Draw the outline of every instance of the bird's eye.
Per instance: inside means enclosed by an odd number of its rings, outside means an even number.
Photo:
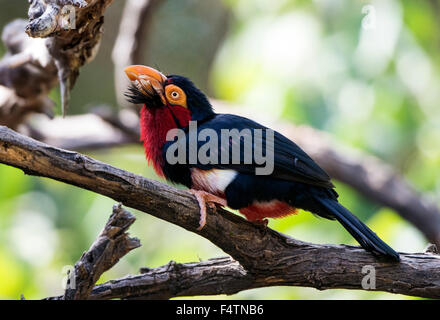
[[[176,91],[172,91],[171,93],[171,97],[174,99],[178,99],[179,97],[179,93]]]
[[[184,91],[179,87],[173,84],[170,84],[165,87],[165,91],[166,97],[171,104],[174,105],[178,105],[186,108],[187,107],[186,102],[186,96]]]

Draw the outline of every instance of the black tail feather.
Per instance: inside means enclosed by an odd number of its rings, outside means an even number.
[[[363,248],[375,254],[384,256],[396,261],[400,261],[399,254],[390,247],[384,242],[370,229],[348,210],[335,200],[328,198],[315,197],[326,212],[323,212],[322,216],[332,216],[341,223],[344,227],[359,243]]]

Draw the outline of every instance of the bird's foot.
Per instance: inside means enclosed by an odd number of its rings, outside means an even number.
[[[265,219],[251,221],[263,232],[263,235],[265,235],[267,231],[268,227],[269,220],[265,218]]]
[[[263,219],[259,220],[255,220],[254,222],[255,224],[260,226],[267,227],[267,226],[269,222],[269,220],[267,219]]]
[[[224,199],[207,192],[198,190],[190,189],[187,191],[196,197],[200,208],[200,220],[199,227],[196,229],[200,231],[205,226],[206,222],[206,204],[209,204],[208,205],[211,209],[216,210],[216,204],[217,204],[222,207],[228,206],[227,205],[227,201]]]

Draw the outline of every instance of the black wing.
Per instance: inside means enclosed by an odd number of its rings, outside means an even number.
[[[205,170],[214,169],[231,169],[242,173],[256,175],[256,169],[266,166],[254,155],[259,154],[264,157],[269,155],[269,152],[273,152],[273,171],[269,176],[280,179],[301,182],[308,184],[329,188],[333,188],[329,175],[321,168],[296,144],[281,134],[272,130],[274,139],[270,139],[269,128],[244,117],[228,114],[218,114],[211,119],[197,125],[197,136],[200,137],[201,131],[207,129],[214,130],[207,133],[216,133],[218,140],[217,146],[214,142],[212,149],[206,147],[210,141],[208,137],[203,141],[196,141],[197,149],[190,149],[191,141],[191,129],[185,131],[185,141],[180,139],[180,143],[185,143],[186,155],[186,167],[193,167]],[[207,163],[198,157],[190,157],[190,150],[198,152],[205,146],[204,153],[211,161]],[[239,151],[239,163],[234,163],[234,146],[238,148],[239,143]],[[225,128],[229,132],[239,132],[238,136],[228,137],[223,135]],[[170,141],[164,146],[163,153],[164,157],[172,144],[178,142]],[[253,138],[257,138],[261,136],[262,144],[256,144]],[[228,155],[227,159],[221,159],[224,152]],[[250,148],[246,141],[252,141]]]

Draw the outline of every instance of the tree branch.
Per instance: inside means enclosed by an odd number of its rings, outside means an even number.
[[[96,240],[87,252],[83,253],[79,261],[75,264],[73,276],[74,282],[69,283],[64,295],[59,299],[68,300],[81,300],[88,299],[95,284],[103,273],[112,267],[125,255],[132,250],[141,246],[140,241],[136,238],[130,238],[126,232],[136,219],[132,214],[124,209],[119,204],[113,206],[113,212],[108,221]]]
[[[36,38],[47,38],[46,45],[51,58],[56,66],[58,79],[60,84],[62,108],[64,114],[68,107],[70,96],[70,91],[74,84],[79,74],[80,67],[94,59],[96,55],[102,35],[102,26],[104,22],[104,13],[106,9],[114,0],[31,0],[28,13],[29,22],[26,28],[26,33],[30,36]]]
[[[96,286],[91,292],[90,299],[97,299],[102,300],[118,298],[125,299],[168,299],[176,297],[226,294],[231,295],[246,290],[264,287],[279,286],[301,286],[314,287],[320,290],[342,287],[348,289],[347,283],[352,282],[350,289],[361,289],[362,278],[367,274],[361,272],[365,262],[356,261],[357,274],[346,272],[354,266],[346,259],[337,259],[335,255],[335,246],[329,246],[331,259],[336,259],[330,265],[319,267],[311,261],[307,263],[307,259],[313,260],[312,256],[296,261],[295,272],[284,274],[282,270],[275,269],[271,274],[254,274],[246,271],[239,263],[228,257],[216,258],[205,261],[181,264],[173,261],[166,265],[157,268],[143,270],[141,275],[130,275],[120,279],[110,281]],[[424,296],[432,298],[438,298],[438,291],[433,295],[427,292],[425,286],[429,286],[433,283],[420,283],[414,287],[415,282],[407,283],[404,278],[400,281],[389,282],[388,276],[398,278],[398,274],[388,275],[389,269],[384,266],[378,269],[374,265],[377,277],[376,282],[376,288],[369,291],[384,291]],[[439,260],[434,260],[429,258],[425,262],[431,264],[434,269]],[[413,259],[425,259],[422,254],[407,256]],[[408,272],[407,261],[403,262],[406,266],[398,272]],[[317,246],[315,250],[326,250],[324,246]],[[425,272],[418,268],[410,272]],[[427,264],[419,264],[424,269]]]
[[[174,297],[227,294],[233,294],[243,290],[254,288],[258,286],[254,277],[247,272],[240,264],[229,257],[222,257],[199,262],[181,264],[171,261],[166,265],[153,269],[143,268],[140,275],[130,275],[120,279],[110,281],[96,286],[91,293],[90,299],[99,300],[105,300],[118,298],[125,299],[169,299]],[[261,282],[262,286],[270,285],[270,282],[265,285]],[[49,299],[57,299],[58,297]]]
[[[331,177],[352,187],[360,193],[378,204],[391,208],[421,231],[429,241],[440,247],[440,212],[436,204],[410,186],[392,167],[375,157],[336,143],[328,134],[307,126],[297,126],[283,122],[265,124],[275,128],[298,144],[322,167],[329,173]],[[110,147],[130,143],[139,143],[139,117],[129,110],[125,110],[115,115],[109,115],[102,107],[96,115],[89,115],[75,116],[62,120],[58,118],[54,120],[42,119],[34,124],[34,128],[40,129],[39,133],[31,136],[47,143],[63,148],[78,150],[85,150],[98,147]],[[216,110],[225,113],[232,112],[249,117],[253,116],[243,112],[241,108],[235,108],[224,102],[212,100]]]
[[[29,38],[24,31],[26,24],[26,20],[15,20],[4,27],[2,34],[2,40],[6,47],[7,51],[0,61],[0,125],[5,125],[15,129],[31,113],[43,113],[50,117],[53,117],[52,109],[54,104],[47,96],[52,88],[56,85],[57,79],[57,70],[55,65],[49,54],[46,44],[47,39],[37,39]]]
[[[38,112],[52,116],[53,103],[46,95],[57,81],[56,55],[66,55],[77,68],[92,58],[100,39],[100,32],[92,33],[88,32],[99,28],[105,8],[110,4],[110,0],[89,0],[87,8],[78,8],[77,29],[67,30],[59,30],[60,26],[55,24],[54,30],[48,28],[43,35],[37,30],[45,24],[41,14],[52,12],[59,19],[61,12],[42,10],[71,3],[78,7],[82,7],[86,2],[66,0],[47,1],[48,6],[39,0],[33,0],[30,9],[30,22],[28,32],[36,36],[55,36],[49,39],[34,39],[27,37],[23,30],[26,23],[18,19],[4,28],[2,39],[9,50],[0,63],[0,124],[15,128],[22,122],[29,113]],[[348,184],[375,202],[393,209],[403,217],[412,223],[433,243],[440,247],[440,212],[436,204],[418,193],[398,174],[389,166],[378,159],[335,144],[326,134],[305,126],[295,126],[286,123],[282,124],[277,123],[276,128],[295,141],[321,165],[333,178]],[[29,134],[38,139],[63,148],[79,150],[117,146],[122,144],[138,142],[138,121],[131,121],[127,127],[120,119],[120,115],[134,117],[125,111],[114,117],[99,117],[86,115],[74,117],[65,122],[58,120],[52,123],[42,119],[29,128]],[[118,70],[126,64],[136,63],[140,53],[140,40],[142,32],[151,21],[152,13],[160,0],[128,1],[125,10],[126,14],[114,50],[114,59]],[[220,101],[213,101],[218,112],[233,112],[255,119],[255,115],[243,112],[242,108],[234,108]],[[52,54],[53,49],[48,41],[63,43],[70,48],[68,52],[62,50]],[[130,43],[126,56],[117,54],[124,41]],[[76,46],[72,47],[69,41],[81,37],[82,41],[76,41]],[[91,12],[94,19],[90,21],[82,19]],[[127,18],[136,11],[132,22]],[[87,41],[88,37],[94,37],[92,41]],[[90,30],[84,34],[83,30]],[[93,132],[93,128],[100,129]]]
[[[126,205],[182,227],[207,239],[229,254],[257,279],[263,279],[266,285],[300,285],[323,289],[334,288],[361,289],[362,268],[368,264],[376,269],[376,290],[433,298],[440,298],[440,256],[431,254],[402,254],[400,264],[381,261],[359,247],[340,245],[316,245],[289,238],[273,230],[261,228],[236,215],[219,208],[215,214],[210,208],[206,225],[201,231],[197,230],[199,222],[199,209],[196,199],[189,193],[108,165],[77,153],[56,148],[23,136],[5,127],[0,127],[0,162],[22,169],[27,174],[47,177],[83,188],[109,197]]]

